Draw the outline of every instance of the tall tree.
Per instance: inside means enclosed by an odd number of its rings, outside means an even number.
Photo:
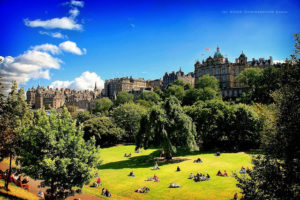
[[[195,139],[196,130],[191,118],[184,113],[179,101],[176,97],[172,96],[161,105],[158,105],[151,108],[148,114],[143,117],[141,121],[141,128],[137,135],[136,140],[136,144],[138,148],[141,147],[147,148],[152,145],[162,147],[166,154],[166,159],[172,159],[172,154],[176,152],[178,148],[182,148],[191,151],[199,149],[196,144]]]
[[[254,158],[253,161],[254,166],[253,169],[249,176],[242,177],[235,175],[238,182],[237,186],[241,188],[244,195],[244,199],[256,199],[260,200],[267,199],[281,199],[285,200],[292,199],[299,199],[300,189],[300,177],[299,173],[300,165],[300,114],[300,63],[299,59],[300,43],[299,33],[295,37],[296,42],[295,47],[295,53],[291,56],[292,60],[284,64],[283,73],[280,82],[281,88],[273,94],[278,110],[278,117],[276,125],[276,132],[272,138],[271,136],[271,142],[265,147],[265,155]]]
[[[114,121],[118,126],[126,131],[126,133],[123,138],[125,141],[130,142],[134,142],[135,135],[136,135],[140,128],[140,121],[142,117],[146,112],[146,108],[143,106],[132,103],[125,103],[115,108],[111,111],[111,115]]]
[[[61,199],[74,194],[74,187],[82,188],[85,183],[86,185],[95,174],[96,167],[99,165],[99,149],[95,147],[95,141],[94,137],[87,141],[83,140],[83,131],[76,126],[76,122],[75,122],[65,107],[60,114],[53,110],[51,110],[50,114],[47,114],[44,109],[37,110],[32,118],[31,123],[23,127],[22,130],[19,156],[18,160],[22,171],[27,175],[35,179],[42,180],[41,187],[49,187],[46,192],[51,195],[51,199]]]
[[[9,93],[7,98],[4,98],[3,94],[0,95],[1,106],[0,113],[0,161],[7,157],[9,157],[10,162],[9,166],[9,170],[8,177],[6,181],[5,186],[6,190],[8,190],[9,177],[11,173],[11,162],[17,151],[18,147],[19,131],[22,126],[26,122],[26,117],[28,117],[28,110],[27,105],[25,101],[25,97],[24,88],[18,89],[17,83],[14,81],[12,85],[11,91]]]

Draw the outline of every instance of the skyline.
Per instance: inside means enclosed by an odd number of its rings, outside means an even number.
[[[298,12],[300,5],[297,1],[280,2],[266,1],[262,2],[256,1],[247,2],[229,1],[225,3],[221,1],[210,2],[206,1],[177,1],[167,2],[151,1],[147,2],[133,1],[120,2],[116,1],[50,1],[14,1],[1,1],[0,6],[0,19],[4,19],[1,32],[2,44],[0,48],[0,55],[6,58],[0,66],[0,75],[6,78],[17,79],[19,83],[27,89],[39,84],[43,86],[54,84],[78,89],[93,88],[96,81],[100,88],[103,80],[126,76],[141,77],[147,79],[154,79],[161,78],[165,72],[177,71],[180,67],[186,73],[194,71],[194,64],[197,59],[201,61],[214,53],[217,45],[219,45],[221,52],[228,55],[228,59],[232,62],[244,51],[249,60],[256,58],[273,56],[273,60],[283,60],[291,55],[293,50],[293,34],[299,32],[300,18]],[[211,51],[205,51],[208,47]]]

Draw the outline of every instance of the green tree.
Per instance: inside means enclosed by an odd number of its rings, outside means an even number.
[[[76,115],[77,125],[78,126],[82,123],[83,123],[88,120],[92,118],[93,116],[89,111],[85,110],[85,111],[78,112],[77,117]]]
[[[142,117],[146,112],[146,108],[143,106],[138,105],[133,103],[125,103],[115,108],[111,111],[111,115],[114,121],[118,126],[126,131],[126,134],[125,134],[123,139],[127,142],[134,142],[135,134],[139,131],[140,127],[140,121]]]
[[[219,85],[219,81],[213,76],[207,75],[203,75],[205,76],[200,77],[197,81],[195,85],[195,88],[198,89],[211,88],[216,91],[219,92],[220,90]]]
[[[139,95],[137,99],[140,100],[147,100],[145,101],[151,102],[156,104],[161,101],[161,100],[160,96],[156,93],[151,91],[146,91],[148,92],[143,92]]]
[[[108,116],[109,111],[112,107],[113,106],[113,102],[108,98],[106,97],[102,97],[104,98],[97,99],[95,102],[95,104],[93,108],[93,113],[101,113],[101,114],[106,116],[107,114]]]
[[[85,134],[84,135],[85,140],[89,140],[90,138],[95,137],[96,141],[96,144],[102,146],[110,146],[119,143],[125,133],[125,131],[117,126],[112,120],[111,118],[107,117],[96,117],[85,121],[83,125],[84,127],[83,129]]]
[[[168,87],[165,95],[167,96],[165,97],[169,97],[173,95],[174,96],[179,100],[182,101],[185,95],[184,86],[179,85],[175,84],[173,85],[172,85]]]
[[[196,135],[196,130],[191,118],[184,113],[179,101],[176,97],[172,96],[161,105],[153,106],[149,111],[148,115],[144,115],[141,121],[141,128],[136,137],[136,142],[137,148],[144,147],[145,149],[152,145],[158,146],[162,147],[166,154],[166,159],[172,159],[172,154],[176,152],[178,148],[186,149],[191,151],[198,150],[198,146],[196,144],[194,136]]]
[[[41,109],[35,112],[30,124],[26,126],[23,126],[22,131],[19,156],[18,160],[22,171],[27,175],[35,179],[42,180],[41,187],[49,187],[46,192],[51,195],[51,199],[61,199],[74,194],[74,187],[82,188],[84,184],[88,183],[90,179],[94,176],[96,168],[99,164],[99,148],[95,148],[95,139],[91,137],[91,140],[85,142],[83,138],[83,132],[79,126],[79,129],[66,108],[64,108],[61,113],[51,110],[50,114],[46,114],[45,110]]]
[[[133,102],[134,98],[134,95],[129,93],[125,91],[121,91],[123,92],[118,93],[117,98],[115,103],[117,107],[118,106],[122,104]]]
[[[285,200],[292,199],[299,199],[300,189],[300,178],[299,174],[300,164],[300,135],[299,137],[300,129],[300,100],[299,96],[300,92],[300,63],[299,59],[300,43],[300,35],[296,33],[295,38],[296,42],[295,47],[295,53],[291,56],[292,60],[283,65],[283,69],[282,76],[280,80],[280,89],[273,94],[278,110],[278,118],[276,124],[276,132],[265,149],[265,154],[262,156],[257,156],[252,160],[254,165],[253,170],[248,176],[241,176],[235,175],[238,182],[237,186],[241,188],[245,200],[252,199],[264,200],[279,199]]]
[[[11,172],[11,163],[13,158],[16,154],[18,149],[19,131],[22,126],[29,121],[26,120],[29,114],[29,110],[25,101],[25,97],[24,88],[18,89],[18,84],[14,81],[12,85],[11,91],[9,93],[6,99],[3,94],[0,94],[0,99],[1,103],[0,108],[0,161],[7,157],[9,157],[10,160],[8,177],[5,183],[5,189],[8,190],[9,179]]]

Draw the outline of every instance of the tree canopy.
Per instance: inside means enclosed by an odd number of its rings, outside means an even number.
[[[92,111],[94,112],[92,113],[102,113],[100,114],[105,116],[108,115],[109,110],[112,108],[113,104],[113,103],[109,98],[105,97],[98,99],[95,101],[95,104]]]
[[[129,93],[125,91],[121,91],[123,92],[118,93],[117,98],[115,102],[116,106],[118,106],[122,104],[133,102],[134,98],[134,95]]]

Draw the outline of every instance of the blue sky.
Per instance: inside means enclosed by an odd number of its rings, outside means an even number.
[[[299,33],[300,23],[300,1],[291,1],[216,1],[187,0],[175,1],[126,1],[115,1],[111,0],[103,1],[64,1],[46,0],[40,1],[26,0],[0,0],[1,37],[0,54],[7,61],[0,65],[0,75],[16,80],[26,88],[40,84],[46,86],[51,84],[55,86],[67,86],[79,89],[90,88],[91,84],[84,83],[93,81],[102,84],[101,80],[125,76],[143,77],[147,79],[161,78],[165,72],[181,69],[187,73],[194,70],[193,65],[197,59],[201,60],[213,54],[217,45],[219,45],[222,53],[228,55],[229,60],[233,62],[243,49],[248,59],[273,56],[273,60],[283,60],[293,52],[293,33]],[[69,27],[60,20],[64,17],[67,22],[72,22]],[[54,65],[46,65],[41,61],[48,61]],[[50,20],[57,18],[59,25]],[[78,12],[70,14],[71,9]],[[41,45],[48,44],[47,48]],[[204,49],[211,48],[210,52]],[[56,37],[52,35],[60,33]]]

